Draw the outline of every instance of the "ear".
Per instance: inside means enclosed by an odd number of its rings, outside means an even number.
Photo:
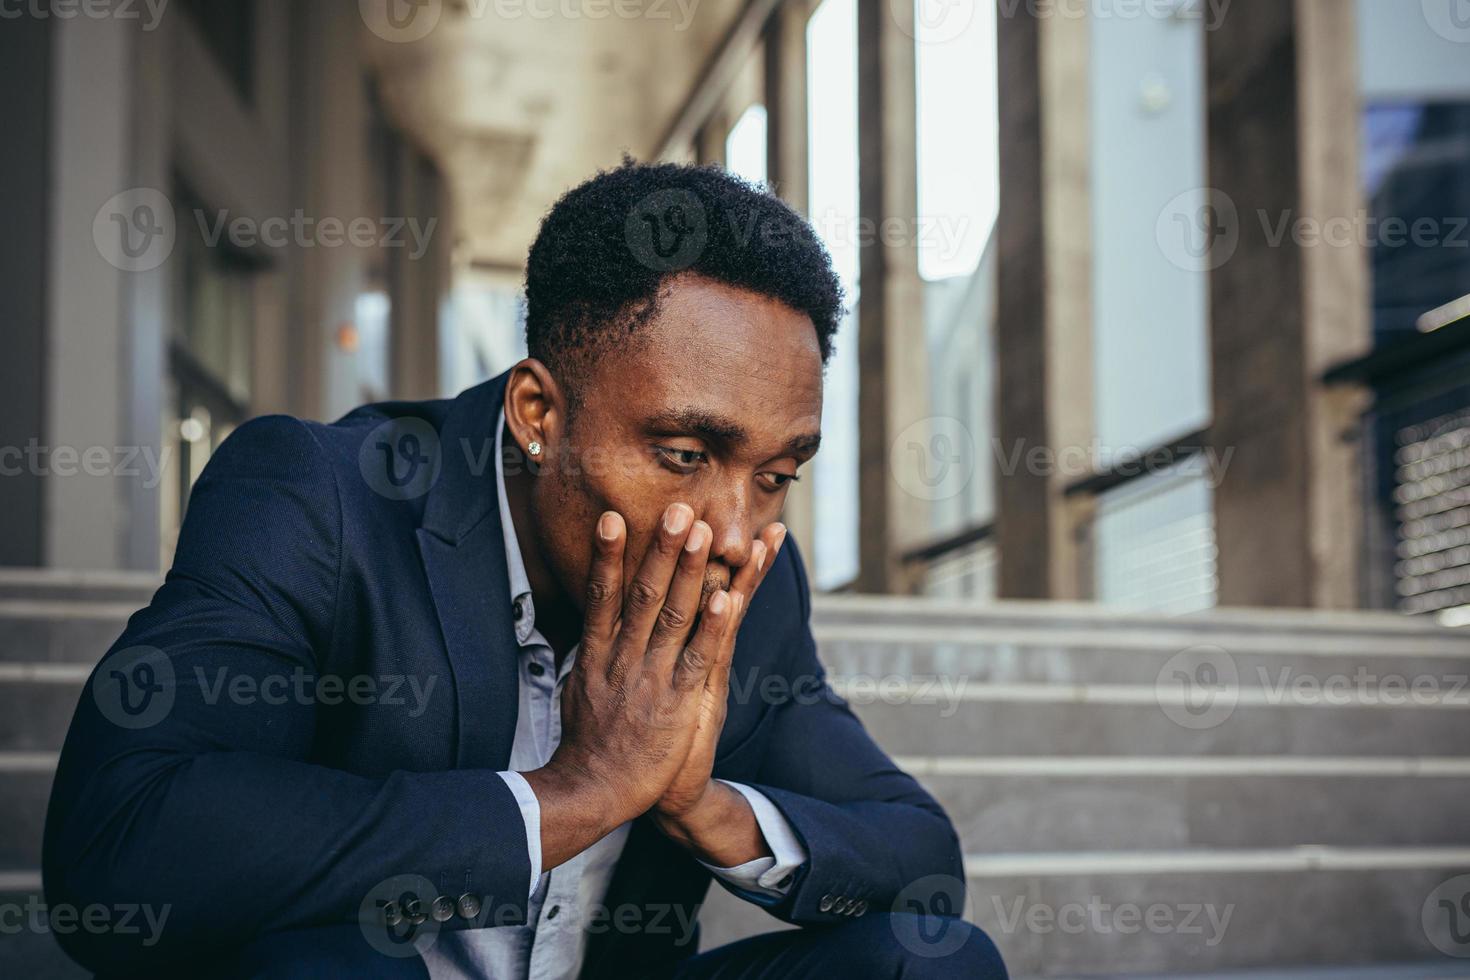
[[[534,441],[544,447],[539,459],[545,460],[564,436],[567,416],[564,393],[545,365],[537,359],[526,358],[512,368],[504,396],[504,409],[509,430],[524,458],[538,459],[528,454],[528,447]]]

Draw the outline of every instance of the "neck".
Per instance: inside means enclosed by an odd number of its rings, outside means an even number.
[[[582,621],[580,610],[570,600],[555,578],[537,546],[531,509],[532,475],[524,465],[505,477],[508,503],[535,605],[537,628],[547,640],[559,658],[571,650],[580,640]],[[502,438],[510,440],[508,430]]]

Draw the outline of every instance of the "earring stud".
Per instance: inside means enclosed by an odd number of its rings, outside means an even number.
[[[541,444],[537,441],[531,440],[528,445],[528,452],[533,456],[539,456],[542,451]]]

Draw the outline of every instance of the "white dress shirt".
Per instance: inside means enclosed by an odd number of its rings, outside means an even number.
[[[530,856],[529,905],[526,925],[442,932],[435,943],[421,952],[433,980],[492,978],[496,980],[557,980],[576,976],[582,965],[589,921],[607,921],[607,912],[598,913],[631,826],[625,823],[575,857],[543,874],[540,847],[540,805],[529,784],[519,773],[545,766],[561,741],[560,693],[575,661],[576,649],[569,652],[558,669],[554,651],[536,628],[533,598],[506,495],[502,450],[504,411],[497,421],[495,451],[496,478],[518,652],[521,662],[517,721],[508,771],[500,773],[520,804]],[[778,898],[789,888],[792,874],[808,857],[790,825],[767,797],[746,785],[728,783],[748,800],[771,854],[732,868],[706,867],[751,900]]]

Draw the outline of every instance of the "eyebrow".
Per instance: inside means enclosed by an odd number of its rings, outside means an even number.
[[[749,440],[749,432],[735,420],[702,409],[692,408],[681,408],[662,411],[648,418],[645,422],[650,428],[694,433],[707,440],[732,445],[739,445]],[[787,452],[801,454],[815,453],[821,441],[821,433],[806,433],[794,437],[787,441],[784,448]]]

